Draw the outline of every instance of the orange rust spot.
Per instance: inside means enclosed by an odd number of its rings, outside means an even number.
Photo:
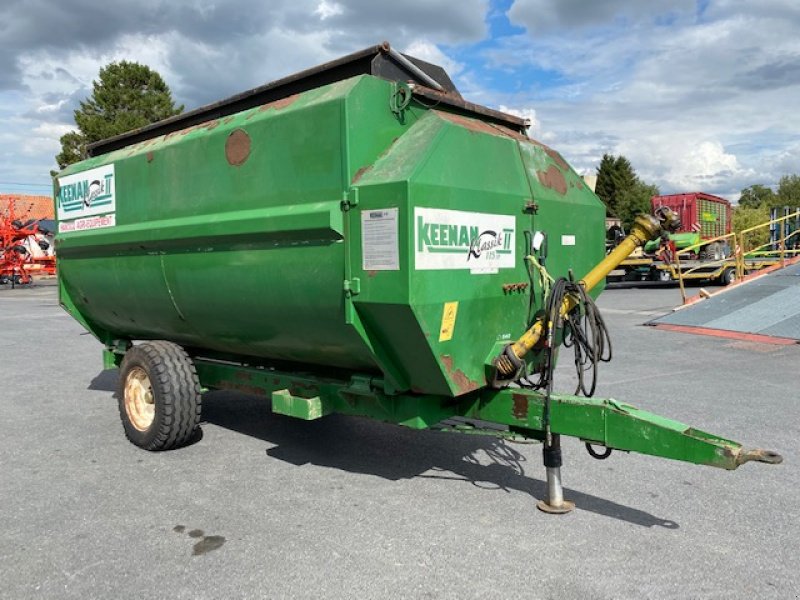
[[[225,145],[225,152],[226,158],[230,165],[235,166],[241,166],[246,161],[250,154],[251,144],[250,136],[243,129],[236,129],[229,135]]]
[[[442,363],[445,367],[448,374],[455,384],[458,391],[458,395],[465,394],[481,387],[482,385],[469,379],[464,372],[459,369],[454,369],[454,362],[452,356],[448,355],[444,355],[440,357]]]
[[[540,181],[544,186],[552,189],[562,195],[566,194],[567,188],[566,181],[563,174],[555,165],[551,165],[545,172],[538,171],[538,177]]]
[[[570,168],[567,163],[559,153],[547,146],[543,146],[544,149],[548,156],[556,162],[556,164],[564,170],[569,170]]]
[[[527,419],[529,408],[528,398],[521,394],[514,394],[512,397],[513,403],[512,410],[512,414],[516,419],[525,420]]]
[[[299,99],[299,94],[295,94],[260,106],[258,110],[262,112],[271,109],[280,110],[289,106]]]
[[[351,182],[353,184],[357,183],[363,176],[366,173],[371,170],[373,165],[367,165],[358,169],[355,174]]]
[[[522,141],[531,141],[526,136],[520,133],[499,124],[491,124],[487,122],[452,113],[440,111],[434,111],[440,118],[458,125],[474,133],[483,133],[495,136],[512,138]]]
[[[368,277],[370,278],[374,278],[378,273],[379,272],[375,270],[371,270],[366,272]]]
[[[154,153],[152,151],[148,151],[146,155],[146,159],[148,163],[152,162],[154,157]]]

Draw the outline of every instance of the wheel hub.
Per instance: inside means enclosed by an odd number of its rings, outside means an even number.
[[[155,406],[153,390],[150,380],[145,370],[140,367],[135,367],[129,371],[125,382],[124,393],[124,401],[126,412],[131,423],[138,431],[146,431],[153,423],[155,416]]]

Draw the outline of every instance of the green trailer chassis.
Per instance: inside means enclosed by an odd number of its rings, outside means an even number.
[[[194,356],[193,360],[200,383],[206,389],[231,390],[271,398],[272,412],[305,420],[315,420],[331,414],[360,416],[417,429],[433,428],[444,421],[457,417],[507,426],[507,431],[485,430],[496,435],[511,435],[540,440],[544,439],[543,414],[546,401],[542,393],[525,388],[484,389],[456,398],[419,394],[390,395],[384,392],[382,379],[354,375],[348,380],[327,378],[312,374],[289,373],[267,366],[252,366]],[[746,462],[756,461],[774,464],[781,462],[780,454],[760,449],[746,449],[738,443],[614,400],[558,394],[550,397],[550,424],[552,433],[576,437],[589,444],[614,450],[629,451],[731,470]],[[120,366],[125,349],[104,350],[105,368]]]

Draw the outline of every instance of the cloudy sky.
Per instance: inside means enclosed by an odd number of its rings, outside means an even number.
[[[101,65],[123,59],[142,62],[161,72],[180,103],[192,108],[387,39],[401,50],[446,67],[466,99],[533,118],[532,136],[558,149],[579,172],[593,172],[604,152],[627,155],[642,178],[660,186],[662,193],[702,190],[737,199],[740,188],[756,183],[774,185],[783,174],[800,173],[800,2],[796,0],[602,0],[406,0],[402,3],[356,0],[4,0],[0,6],[0,192],[47,193],[59,137],[71,128],[73,108],[87,95]]]

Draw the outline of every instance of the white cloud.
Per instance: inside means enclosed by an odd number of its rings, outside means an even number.
[[[326,0],[321,0],[314,11],[315,15],[319,16],[320,20],[325,20],[329,18],[343,13],[343,7],[339,4],[335,2],[330,2]]]
[[[453,78],[462,72],[464,68],[463,64],[457,62],[448,56],[437,46],[429,41],[417,39],[408,44],[402,52],[430,63],[440,66]]]
[[[622,0],[585,5],[576,1],[516,0],[509,12],[511,20],[528,28],[528,33],[508,38],[485,54],[493,68],[530,69],[559,74],[559,82],[542,90],[526,87],[511,94],[499,95],[497,102],[513,106],[534,105],[543,133],[580,170],[594,169],[604,152],[626,155],[643,178],[659,185],[664,193],[700,189],[737,198],[739,189],[753,183],[774,183],[784,172],[800,173],[800,154],[796,142],[800,132],[795,106],[800,93],[800,38],[795,34],[800,23],[800,6],[787,0],[770,0],[740,11],[740,3],[712,0],[705,14],[699,16],[693,3],[644,3]]]
[[[695,12],[696,8],[695,0],[649,0],[645,2],[638,0],[606,0],[588,3],[584,0],[515,0],[508,13],[509,19],[514,23],[525,27],[533,33],[551,32],[559,30],[594,27],[608,27],[616,22],[628,25],[650,20],[657,17],[673,20]]]

